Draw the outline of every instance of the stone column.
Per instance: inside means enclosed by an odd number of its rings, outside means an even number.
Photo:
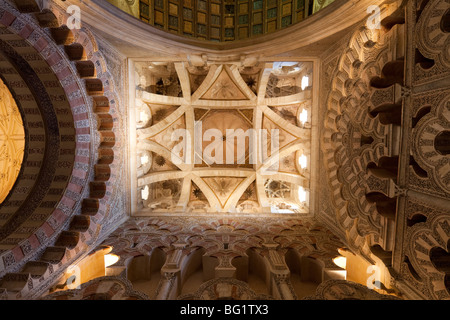
[[[162,278],[158,286],[156,293],[156,300],[167,300],[171,297],[173,289],[176,288],[175,283],[177,279],[177,275],[179,272],[179,270],[170,270],[172,271],[168,271],[162,272]]]
[[[173,243],[173,250],[169,252],[164,265],[161,269],[162,278],[160,281],[156,294],[156,300],[166,300],[176,296],[178,288],[178,283],[180,271],[180,263],[182,259],[183,255],[183,250],[188,244],[183,242],[184,243]]]
[[[278,249],[279,244],[270,242],[268,243],[264,243],[263,245],[267,251],[267,255],[264,257],[269,260],[271,271],[271,275],[275,281],[275,285],[279,294],[281,299],[286,300],[293,300],[297,299],[296,295],[294,291],[290,282],[290,271],[285,262],[281,254]]]
[[[281,273],[274,273],[273,276],[279,293],[282,300],[295,300],[298,298],[297,297],[292,286],[290,282],[290,274],[288,270],[285,271]]]

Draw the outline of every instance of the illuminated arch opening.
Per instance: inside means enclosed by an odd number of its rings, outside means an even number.
[[[23,121],[17,105],[10,91],[0,78],[0,203],[3,203],[13,187],[19,174],[23,160],[25,143],[25,135]]]

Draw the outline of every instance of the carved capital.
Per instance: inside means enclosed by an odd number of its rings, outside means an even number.
[[[405,197],[407,195],[408,189],[401,187],[395,184],[394,185],[394,197],[398,197],[401,196]]]
[[[201,54],[203,55],[189,55],[188,58],[189,61],[192,66],[198,67],[202,67],[206,65],[208,58],[206,54]]]
[[[411,88],[407,86],[401,86],[401,98],[405,98],[410,96],[411,94]]]
[[[274,278],[277,284],[286,283],[287,283],[290,278],[290,274],[288,273],[275,273],[274,276]]]
[[[178,271],[167,271],[162,273],[162,278],[167,281],[171,281],[171,283],[174,279],[175,280],[177,272]]]

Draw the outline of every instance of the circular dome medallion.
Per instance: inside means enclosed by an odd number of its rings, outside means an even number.
[[[20,171],[24,155],[25,139],[25,135],[23,123],[18,107],[11,93],[0,78],[0,203],[2,203],[8,195],[14,185]]]

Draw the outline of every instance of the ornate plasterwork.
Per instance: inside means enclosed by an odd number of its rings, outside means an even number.
[[[263,222],[255,218],[236,217],[232,218],[220,217],[209,218],[205,217],[155,217],[153,218],[132,218],[126,222],[112,234],[103,244],[113,246],[113,253],[121,257],[119,264],[138,254],[147,254],[157,247],[170,251],[177,242],[186,243],[186,250],[193,250],[199,246],[205,248],[205,254],[211,255],[235,252],[233,256],[245,255],[246,249],[268,242],[275,244],[280,249],[294,248],[304,255],[311,255],[319,259],[331,259],[342,244],[328,231],[313,220],[265,218]],[[223,243],[227,243],[226,250]]]
[[[311,162],[311,115],[313,111],[311,102],[312,62],[281,62],[265,63],[254,61],[248,65],[241,61],[224,64],[210,63],[203,58],[190,62],[134,62],[135,115],[136,140],[130,142],[136,145],[136,181],[131,188],[137,188],[134,214],[231,212],[244,214],[267,213],[310,213],[309,198],[311,173],[314,168]],[[247,134],[253,130],[260,138],[263,131],[268,133],[266,142],[249,144],[249,136],[241,138],[246,142],[242,144],[236,139],[226,139],[227,130]],[[175,135],[181,130],[189,134],[190,140],[185,149],[175,149],[180,145],[181,137]],[[211,129],[220,131],[219,146],[211,153],[216,138],[206,138]],[[278,152],[272,138],[278,130]],[[210,158],[218,150],[223,150],[223,156]],[[299,195],[299,187],[305,192]]]
[[[326,102],[325,128],[322,134],[324,162],[327,168],[327,175],[320,180],[328,184],[328,191],[323,194],[323,204],[318,217],[337,226],[336,231],[346,237],[348,246],[358,248],[361,254],[369,259],[377,257],[386,265],[391,276],[391,285],[401,290],[405,297],[412,299],[448,299],[448,269],[442,266],[448,263],[448,201],[449,158],[446,144],[449,129],[448,88],[448,31],[445,26],[448,16],[449,2],[435,1],[405,1],[395,13],[382,20],[383,29],[379,31],[361,30],[353,34],[352,38],[344,47],[344,54],[328,53],[323,65],[325,79],[321,87],[330,94]],[[381,201],[391,202],[391,219],[377,216],[383,212],[376,200],[370,204],[367,196],[375,192]],[[389,174],[388,169],[382,174],[371,169],[381,164],[383,158],[392,160],[394,170]],[[378,105],[390,111],[391,122],[381,118]],[[361,95],[354,89],[362,85]],[[328,202],[326,195],[331,195],[332,202]]]
[[[43,297],[42,300],[148,300],[148,297],[143,293],[133,290],[131,283],[126,279],[119,277],[108,276],[97,278],[81,285],[79,289],[76,289],[61,291]]]
[[[422,59],[416,59],[422,63],[415,64],[415,75],[417,82],[428,82],[432,79],[438,79],[449,75],[450,63],[450,38],[448,30],[443,29],[444,25],[445,13],[448,20],[448,12],[450,5],[447,1],[431,0],[433,1],[416,1],[416,7],[415,8],[418,12],[418,20],[415,26],[414,33],[416,47],[423,56],[429,59],[427,64],[424,64]]]
[[[394,30],[381,36],[377,30],[372,30],[362,27],[353,34],[343,54],[338,58],[337,68],[333,73],[327,70],[332,76],[332,83],[326,104],[327,112],[324,118],[325,124],[322,134],[323,161],[327,175],[326,179],[330,194],[336,221],[345,232],[348,243],[366,251],[367,257],[371,255],[364,246],[366,236],[373,235],[373,241],[384,245],[382,236],[390,221],[379,215],[375,204],[365,199],[368,192],[379,192],[389,196],[390,182],[386,179],[381,179],[366,169],[370,163],[377,164],[381,158],[391,156],[393,148],[390,141],[390,126],[381,123],[378,115],[369,113],[384,104],[394,104],[400,97],[400,86],[392,85],[382,89],[373,88],[370,83],[372,79],[380,75],[385,64],[395,59],[395,51],[391,50],[396,40]],[[325,208],[326,202],[321,203]]]
[[[449,280],[450,274],[448,267],[449,248],[450,230],[450,217],[444,212],[435,212],[430,215],[425,223],[419,223],[413,226],[409,229],[405,238],[405,242],[406,248],[405,253],[409,258],[413,268],[409,270],[406,264],[403,265],[403,274],[409,274],[409,284],[426,297],[439,300],[450,299],[450,292],[446,284]],[[439,252],[439,254],[433,254],[433,252]]]
[[[342,243],[325,228],[316,223],[314,219],[266,218],[262,220],[257,217],[190,217],[184,216],[178,217],[166,216],[164,217],[151,217],[131,218],[119,228],[101,245],[112,246],[112,253],[120,257],[119,261],[109,268],[116,274],[127,275],[127,269],[135,257],[143,256],[152,257],[155,251],[164,252],[165,259],[161,268],[161,278],[152,299],[214,299],[226,296],[210,295],[214,288],[223,287],[225,291],[234,288],[239,295],[233,298],[268,298],[269,296],[255,295],[250,287],[244,274],[255,272],[249,268],[250,254],[264,262],[264,269],[273,281],[273,289],[266,281],[267,291],[271,298],[280,299],[298,299],[291,282],[291,271],[286,261],[286,254],[291,254],[290,259],[311,259],[319,264],[322,272],[342,270],[333,263],[332,259],[337,256]],[[199,253],[204,261],[215,261],[215,264],[203,264],[203,272],[213,273],[217,276],[205,279],[199,290],[186,296],[180,296],[180,284],[186,281],[186,267],[191,259]]]
[[[399,249],[392,259],[398,273],[394,284],[404,290],[405,295],[413,299],[449,299],[448,249],[449,229],[449,156],[446,151],[446,143],[445,134],[450,130],[449,115],[449,97],[448,85],[450,77],[449,70],[449,33],[445,26],[450,8],[448,1],[418,1],[411,1],[406,10],[408,38],[407,48],[411,54],[405,66],[405,85],[410,87],[410,94],[405,99],[405,125],[402,129],[403,141],[405,152],[404,170],[405,174],[400,201],[400,212],[406,223],[404,229],[399,228],[397,239]]]
[[[348,281],[342,280],[329,280],[320,284],[316,290],[315,295],[306,297],[302,300],[400,300],[396,297],[391,295],[386,295],[380,294],[373,290],[368,289],[367,287],[360,284]]]
[[[2,240],[0,272],[4,276],[0,281],[0,287],[5,288],[9,299],[18,299],[40,295],[63,272],[66,267],[85,252],[126,216],[126,201],[123,194],[118,192],[120,183],[125,177],[123,148],[113,148],[120,146],[124,135],[122,105],[102,54],[98,50],[94,35],[86,28],[69,30],[65,27],[69,14],[55,2],[48,3],[50,7],[40,11],[39,3],[30,2],[27,11],[31,14],[21,14],[23,2],[12,5],[8,2],[1,2],[0,14],[2,26],[0,32],[2,55],[1,59],[3,78],[12,92],[17,91],[15,97],[23,113],[29,136],[27,168],[19,175],[26,185],[34,198],[15,200],[22,195],[18,191],[2,205],[1,210],[22,206],[20,212],[2,228]],[[32,208],[37,207],[39,212],[33,213]],[[41,160],[45,153],[45,161]]]
[[[450,129],[450,95],[443,92],[438,92],[434,100],[433,111],[421,118],[412,132],[412,145],[411,150],[415,159],[419,164],[429,175],[430,180],[436,184],[438,188],[450,196],[450,175],[449,171],[450,165],[450,156],[440,153],[435,146],[437,136]]]
[[[254,292],[245,282],[232,278],[220,278],[218,279],[213,279],[202,284],[196,292],[191,294],[186,294],[178,297],[177,300],[221,300],[225,299],[236,300],[269,300],[273,299],[272,297]]]

